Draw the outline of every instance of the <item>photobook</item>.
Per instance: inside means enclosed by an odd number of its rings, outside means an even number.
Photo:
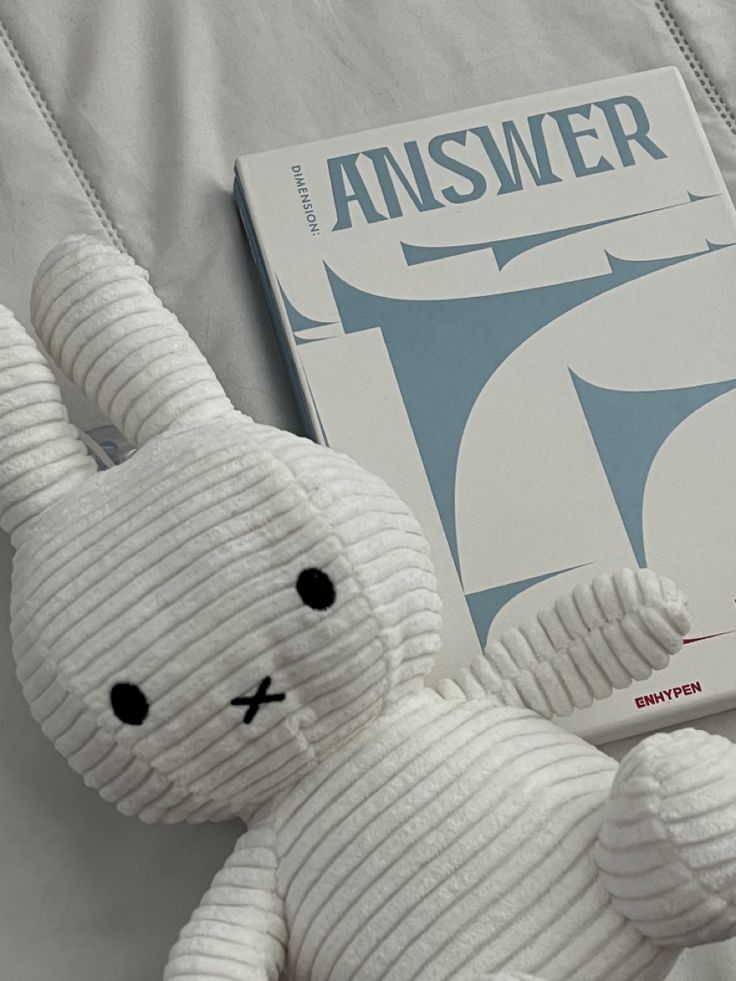
[[[670,67],[239,158],[236,165],[236,198],[309,435],[382,475],[410,505],[430,539],[443,602],[443,648],[432,677],[451,676],[502,632],[599,572],[648,566],[678,582],[688,595],[694,627],[682,651],[661,671],[560,722],[595,743],[713,713],[736,703],[736,447],[736,213],[678,70]]]

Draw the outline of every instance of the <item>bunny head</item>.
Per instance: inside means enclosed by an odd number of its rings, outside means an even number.
[[[439,643],[439,602],[426,542],[413,516],[386,484],[344,456],[296,436],[257,424],[232,408],[213,373],[176,319],[160,304],[141,269],[116,250],[84,236],[62,242],[43,262],[33,287],[32,314],[35,329],[49,356],[139,449],[126,463],[99,474],[66,414],[54,376],[31,338],[6,310],[0,316],[0,518],[15,545],[10,622],[19,679],[36,721],[84,780],[125,813],[165,822],[214,820],[247,815],[296,783],[313,765],[360,728],[421,687]]]

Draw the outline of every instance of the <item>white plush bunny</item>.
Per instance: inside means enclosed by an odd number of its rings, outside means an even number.
[[[89,238],[73,238],[52,251],[38,272],[31,301],[35,330],[51,358],[139,449],[126,463],[99,474],[66,416],[52,373],[31,339],[6,310],[0,318],[0,513],[14,544],[12,628],[19,678],[35,719],[85,781],[126,814],[167,822],[244,818],[249,826],[171,952],[164,978],[173,981],[335,981],[655,981],[665,978],[682,947],[724,938],[736,929],[736,752],[728,741],[692,730],[646,738],[620,765],[549,720],[665,665],[689,627],[684,601],[675,585],[646,570],[601,576],[493,644],[456,680],[429,691],[423,681],[438,646],[439,604],[426,541],[407,508],[385,484],[340,454],[250,420],[234,410],[202,356],[129,258]]]

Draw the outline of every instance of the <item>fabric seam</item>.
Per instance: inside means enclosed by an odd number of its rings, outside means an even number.
[[[25,87],[42,117],[51,135],[57,144],[108,239],[113,245],[127,254],[130,254],[116,226],[106,211],[98,194],[74,153],[59,124],[50,109],[29,69],[21,55],[4,23],[0,19],[0,37]]]
[[[718,89],[702,61],[698,56],[672,11],[668,5],[667,0],[655,0],[655,8],[660,15],[665,25],[691,69],[706,96],[715,110],[725,123],[732,135],[736,136],[736,115]]]

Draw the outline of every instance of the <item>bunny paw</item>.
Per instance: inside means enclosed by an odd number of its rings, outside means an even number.
[[[736,747],[729,740],[690,728],[671,733],[659,733],[644,740],[624,758],[614,781],[596,851],[601,881],[611,896],[615,909],[658,945],[689,946],[721,940],[736,934]]]

